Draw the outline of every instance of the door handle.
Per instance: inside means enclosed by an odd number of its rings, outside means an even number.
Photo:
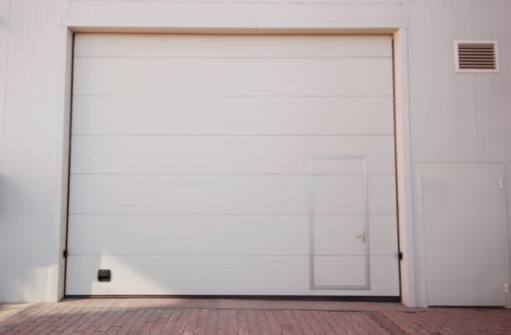
[[[365,243],[367,239],[366,232],[364,231],[363,233],[357,236],[356,237],[356,238],[361,240],[363,244],[364,243]]]

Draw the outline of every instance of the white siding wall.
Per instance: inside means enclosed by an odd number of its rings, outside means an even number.
[[[511,174],[511,66],[511,23],[507,16],[511,11],[511,2],[507,0],[355,0],[304,1],[278,0],[260,2],[246,0],[204,1],[48,0],[0,0],[0,270],[0,300],[55,300],[59,297],[60,253],[65,206],[66,126],[66,73],[69,45],[66,25],[88,30],[153,29],[157,30],[182,28],[251,29],[266,28],[367,29],[408,27],[410,100],[413,164],[447,162],[462,163],[500,162],[505,164],[507,175]],[[497,75],[458,75],[453,72],[453,39],[490,39],[499,41],[501,64],[501,73]],[[511,197],[508,197],[508,212],[511,213]],[[507,177],[507,187],[511,189],[511,178]]]
[[[448,163],[500,163],[505,165],[507,193],[507,212],[511,213],[511,151],[511,65],[511,22],[507,17],[511,10],[511,1],[503,0],[426,0],[422,1],[414,0],[410,9],[409,45],[410,73],[410,93],[412,129],[412,148],[415,171],[423,164]],[[502,70],[499,74],[458,74],[454,73],[453,40],[497,40],[499,44],[499,55]],[[425,258],[421,244],[422,236],[417,236],[417,282],[419,290],[418,294],[420,298],[426,297],[425,284],[421,279],[425,278]],[[416,211],[415,225],[420,228],[423,215]],[[421,195],[416,194],[416,210],[422,201]],[[511,217],[508,213],[508,227],[511,227]],[[417,172],[415,183],[420,182]]]
[[[192,1],[173,1],[137,0],[133,1],[113,0],[71,0],[68,14],[69,24],[76,27],[99,28],[118,27],[150,27],[227,29],[238,28],[307,28],[329,28],[333,27],[358,28],[378,28],[396,24],[403,25],[406,19],[406,0],[290,0],[232,0],[218,1],[214,0]]]
[[[0,229],[0,299],[9,301],[30,300],[56,300],[58,296],[59,272],[59,257],[63,203],[63,167],[65,107],[66,30],[61,24],[64,1],[55,0],[43,1],[12,0],[2,1],[0,23],[2,31],[7,30],[6,43],[1,43],[2,70],[0,78],[7,83],[1,93],[2,109],[1,140]]]

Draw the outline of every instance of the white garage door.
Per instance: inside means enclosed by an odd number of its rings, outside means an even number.
[[[387,36],[226,36],[78,34],[75,43],[71,171],[67,281],[67,294],[72,295],[182,295],[288,295],[399,296],[394,150],[392,40]],[[111,271],[111,281],[98,281],[99,269]]]

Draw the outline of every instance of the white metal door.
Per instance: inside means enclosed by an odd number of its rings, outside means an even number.
[[[450,165],[441,164],[424,166],[421,170],[423,225],[425,240],[425,253],[427,272],[428,305],[475,306],[506,306],[506,290],[505,286],[508,276],[504,193],[503,186],[503,169],[501,165],[491,164],[472,165],[466,164]]]
[[[68,272],[67,294],[178,294],[399,296],[394,150],[392,44],[389,36],[203,36],[179,35],[78,34],[75,43]],[[97,282],[98,269],[110,269],[111,282]]]

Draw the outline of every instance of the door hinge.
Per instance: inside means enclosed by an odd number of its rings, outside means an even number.
[[[509,284],[507,283],[504,284],[505,293],[508,294],[509,292]]]
[[[366,231],[363,231],[365,232],[361,232],[363,233],[357,236],[356,237],[356,238],[361,240],[363,244],[364,242],[365,244],[367,237]]]
[[[504,190],[504,180],[505,179],[501,178],[499,180],[499,190],[502,191]]]
[[[64,249],[62,253],[63,258],[67,258],[68,254],[68,253],[67,249]]]
[[[399,251],[401,252],[398,252],[398,258],[399,260],[403,260],[403,252]]]

